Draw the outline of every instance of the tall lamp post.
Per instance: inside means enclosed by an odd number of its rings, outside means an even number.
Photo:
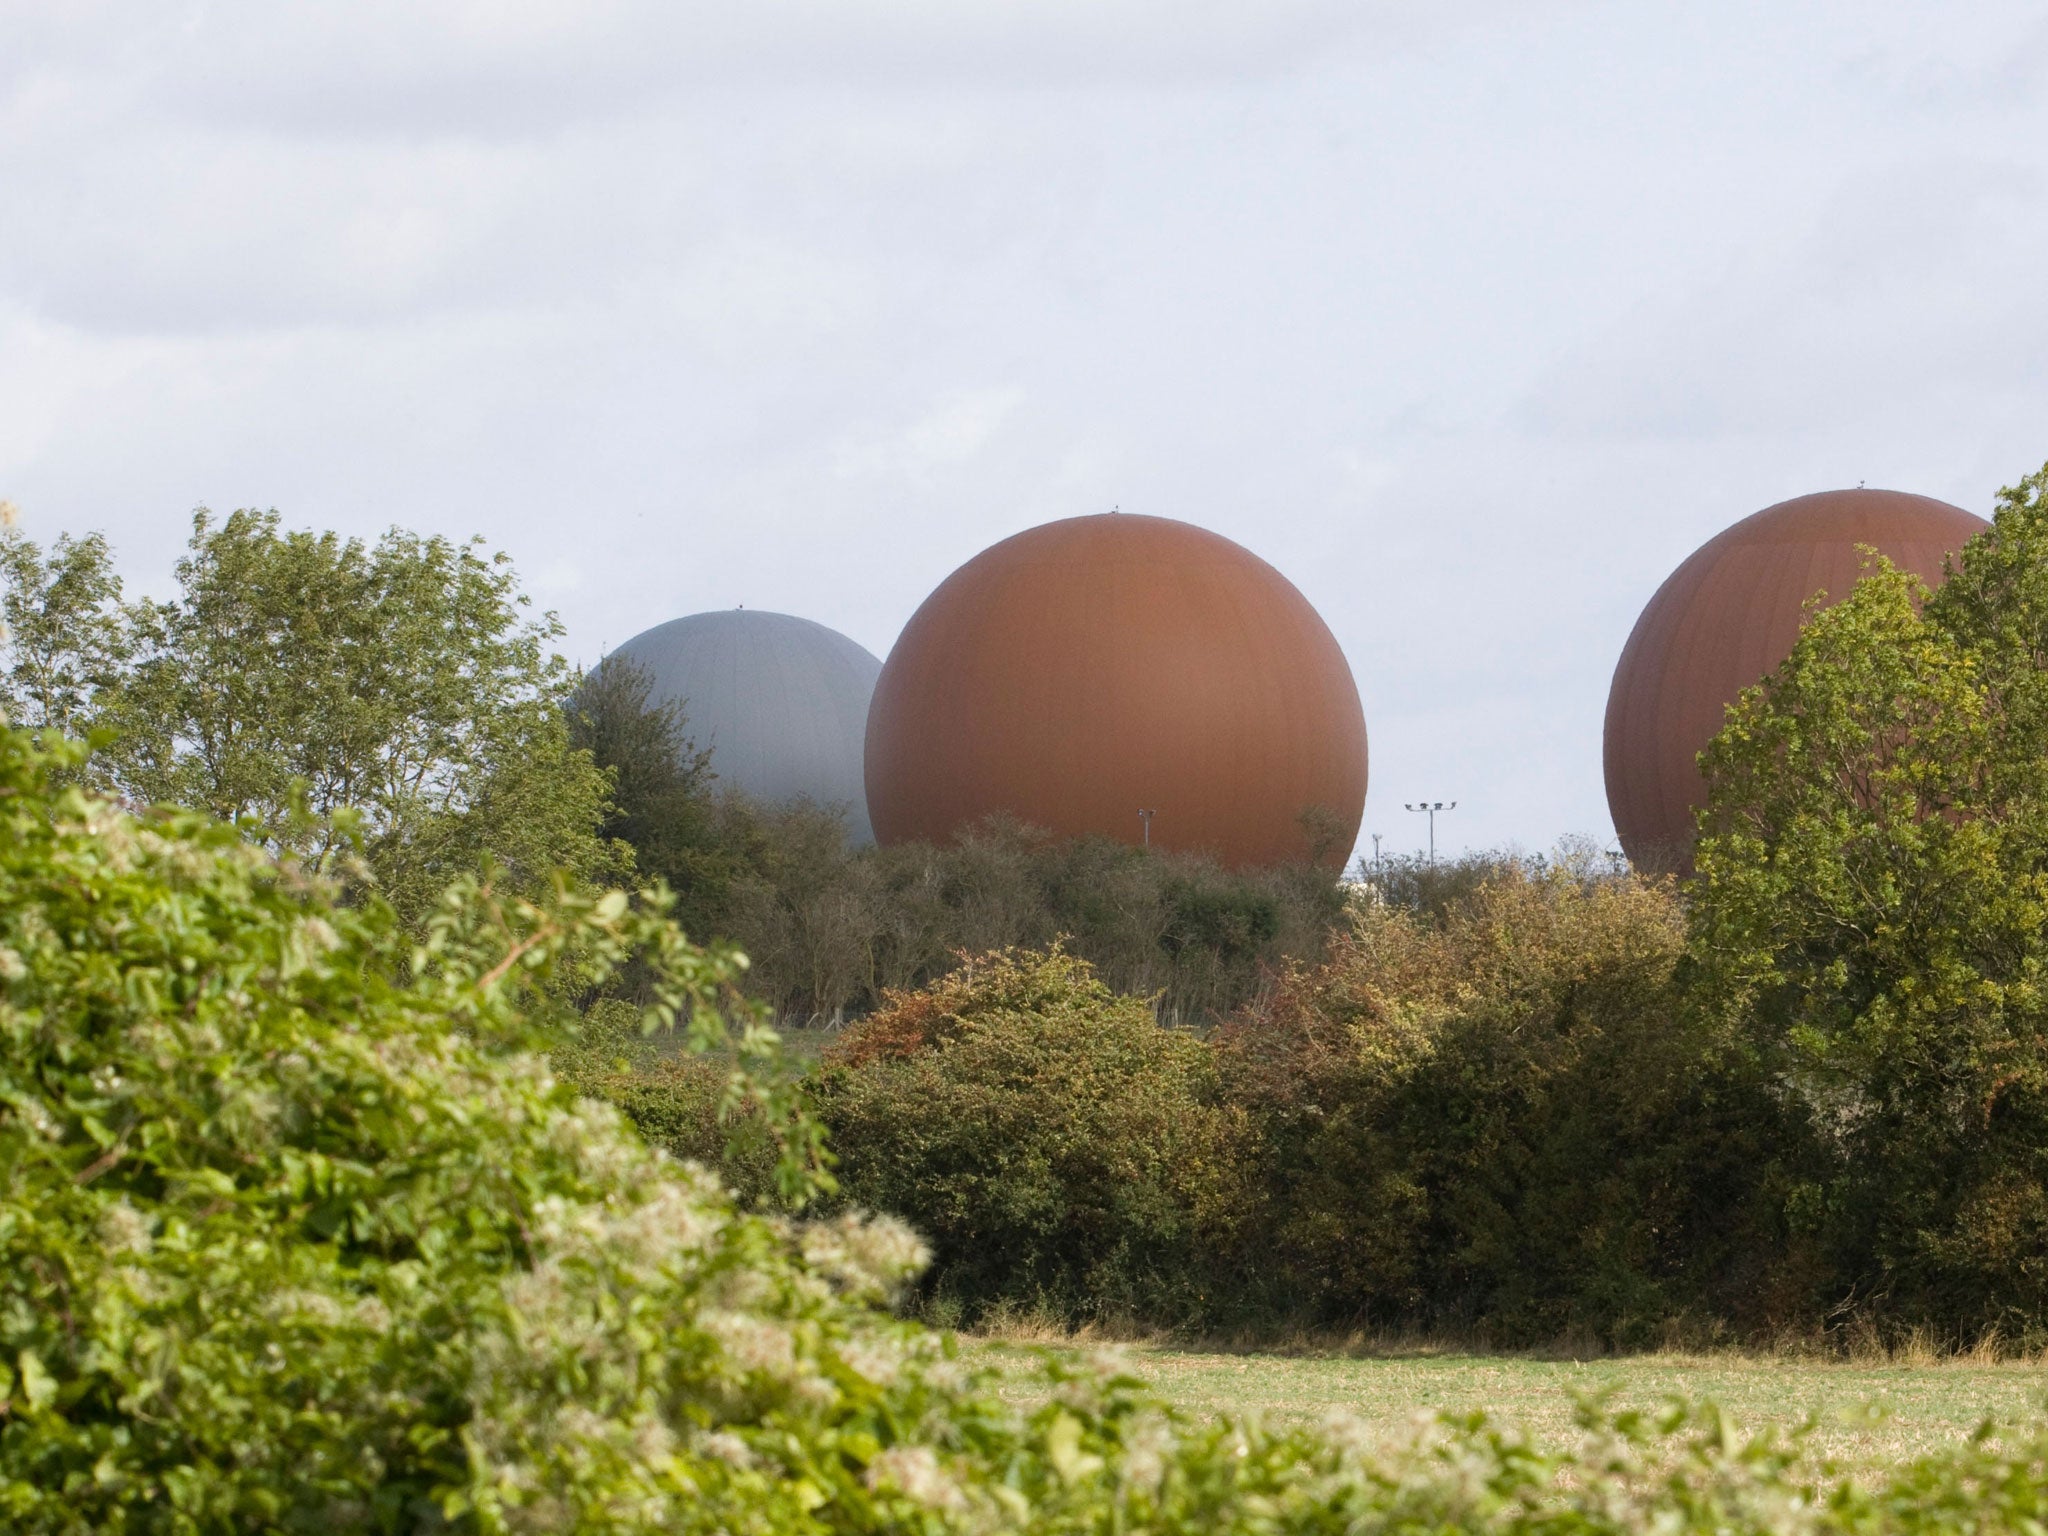
[[[1429,850],[1428,859],[1432,866],[1434,862],[1434,817],[1436,813],[1451,811],[1457,809],[1457,802],[1425,802],[1418,804],[1404,804],[1406,811],[1427,814],[1429,819],[1429,829],[1428,840]]]

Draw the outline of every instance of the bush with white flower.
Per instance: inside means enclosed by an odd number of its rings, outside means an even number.
[[[530,1014],[537,989],[566,964],[597,971],[628,953],[651,955],[662,980],[655,1016],[719,1030],[714,1001],[739,961],[686,946],[653,904],[563,889],[545,906],[503,898],[482,878],[454,889],[418,949],[378,905],[341,906],[331,888],[248,847],[233,831],[178,812],[136,817],[52,778],[76,753],[10,734],[0,746],[0,1529],[31,1531],[479,1528],[723,1529],[820,1527],[818,1507],[876,1504],[866,1466],[926,1419],[934,1393],[960,1373],[944,1345],[873,1306],[919,1269],[923,1248],[901,1225],[854,1216],[807,1229],[741,1216],[710,1176],[653,1152],[615,1113],[556,1084]],[[800,1186],[817,1154],[795,1115],[786,1169]],[[754,1077],[741,1085],[770,1101],[781,1089]]]

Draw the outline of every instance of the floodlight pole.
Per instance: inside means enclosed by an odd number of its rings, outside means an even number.
[[[1148,849],[1150,844],[1150,829],[1153,817],[1157,812],[1153,809],[1140,809],[1138,813],[1140,817],[1143,831],[1143,846]]]
[[[1445,812],[1457,809],[1457,802],[1425,802],[1418,804],[1404,804],[1404,808],[1410,812],[1427,813],[1429,820],[1429,829],[1428,840],[1429,850],[1428,859],[1430,864],[1434,865],[1434,815],[1441,811]]]

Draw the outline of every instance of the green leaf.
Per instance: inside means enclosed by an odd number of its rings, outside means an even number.
[[[1056,1413],[1046,1432],[1045,1443],[1047,1457],[1060,1479],[1071,1487],[1101,1472],[1105,1464],[1102,1457],[1081,1450],[1082,1424],[1068,1412],[1062,1410]]]
[[[39,1411],[49,1406],[56,1398],[59,1383],[48,1372],[37,1353],[31,1349],[22,1349],[16,1358],[22,1398],[32,1410]]]

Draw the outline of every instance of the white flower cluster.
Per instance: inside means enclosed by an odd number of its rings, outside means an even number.
[[[901,1222],[853,1213],[806,1225],[740,1217],[712,1176],[650,1150],[612,1108],[587,1101],[565,1109],[557,1101],[526,1132],[574,1172],[574,1183],[534,1202],[526,1222],[531,1264],[500,1287],[508,1326],[481,1335],[472,1384],[479,1412],[472,1433],[482,1473],[520,1529],[593,1521],[593,1511],[566,1507],[567,1490],[599,1484],[650,1501],[635,1509],[607,1502],[606,1528],[641,1528],[657,1503],[726,1477],[761,1475],[765,1461],[736,1428],[770,1410],[803,1416],[830,1411],[842,1396],[832,1373],[847,1369],[884,1391],[897,1389],[913,1371],[941,1388],[967,1373],[943,1358],[943,1343],[867,1308],[901,1289],[929,1260],[924,1244]],[[960,1514],[971,1497],[932,1448],[905,1443],[879,1455],[867,1471],[868,1482],[940,1513]]]
[[[687,1463],[714,1460],[736,1469],[753,1465],[753,1454],[736,1434],[688,1430],[683,1403],[663,1406],[671,1352],[696,1353],[711,1373],[691,1395],[737,1408],[763,1392],[801,1401],[832,1389],[803,1354],[790,1321],[775,1315],[779,1293],[748,1265],[719,1263],[736,1227],[729,1201],[713,1179],[650,1150],[610,1107],[586,1101],[566,1110],[554,1107],[535,1131],[593,1195],[553,1194],[536,1203],[530,1220],[531,1266],[502,1285],[509,1328],[483,1337],[473,1386],[480,1411],[475,1438],[489,1480],[522,1512],[515,1525],[548,1529],[553,1510],[568,1524],[591,1521],[593,1511],[572,1512],[542,1496],[547,1487],[604,1486],[613,1490],[599,1523],[621,1529],[659,1528],[659,1511],[690,1486]],[[562,1400],[565,1380],[583,1381],[579,1401]],[[587,1475],[600,1462],[607,1470],[602,1480]]]
[[[929,1265],[931,1253],[912,1228],[893,1217],[849,1212],[833,1220],[811,1223],[802,1228],[798,1241],[804,1261],[815,1271],[829,1278],[851,1297],[889,1300]]]
[[[280,958],[279,975],[286,979],[316,967],[324,957],[339,948],[341,941],[331,924],[317,915],[308,917],[293,925],[287,933]]]
[[[138,1211],[124,1197],[102,1208],[98,1218],[98,1233],[103,1252],[112,1257],[147,1254],[153,1245],[153,1232],[148,1218]]]
[[[897,1341],[880,1334],[846,1340],[840,1344],[837,1351],[843,1363],[866,1380],[882,1387],[892,1387],[902,1378],[907,1353]]]
[[[737,1435],[729,1431],[721,1430],[699,1434],[692,1443],[692,1449],[701,1456],[724,1463],[736,1469],[745,1470],[752,1468],[757,1460],[751,1448]]]
[[[964,1514],[969,1504],[967,1494],[958,1481],[945,1469],[935,1451],[922,1445],[900,1445],[886,1449],[873,1458],[866,1469],[865,1482],[872,1491],[893,1490],[925,1508],[949,1514]]]
[[[1132,1420],[1124,1434],[1125,1453],[1122,1471],[1125,1488],[1149,1498],[1156,1497],[1164,1483],[1167,1470],[1178,1447],[1178,1437],[1170,1421],[1157,1412],[1147,1412]]]
[[[62,1122],[52,1114],[39,1094],[24,1092],[0,1107],[9,1108],[33,1133],[47,1141],[55,1141],[61,1138],[63,1131]]]
[[[276,1321],[297,1323],[331,1331],[356,1330],[374,1335],[384,1333],[391,1325],[391,1316],[383,1301],[374,1296],[332,1292],[300,1286],[281,1289],[268,1297],[264,1306],[265,1314]]]
[[[780,1382],[792,1382],[798,1373],[795,1342],[787,1327],[747,1313],[709,1309],[698,1316],[698,1325],[717,1345],[731,1371],[742,1377],[757,1376]]]

